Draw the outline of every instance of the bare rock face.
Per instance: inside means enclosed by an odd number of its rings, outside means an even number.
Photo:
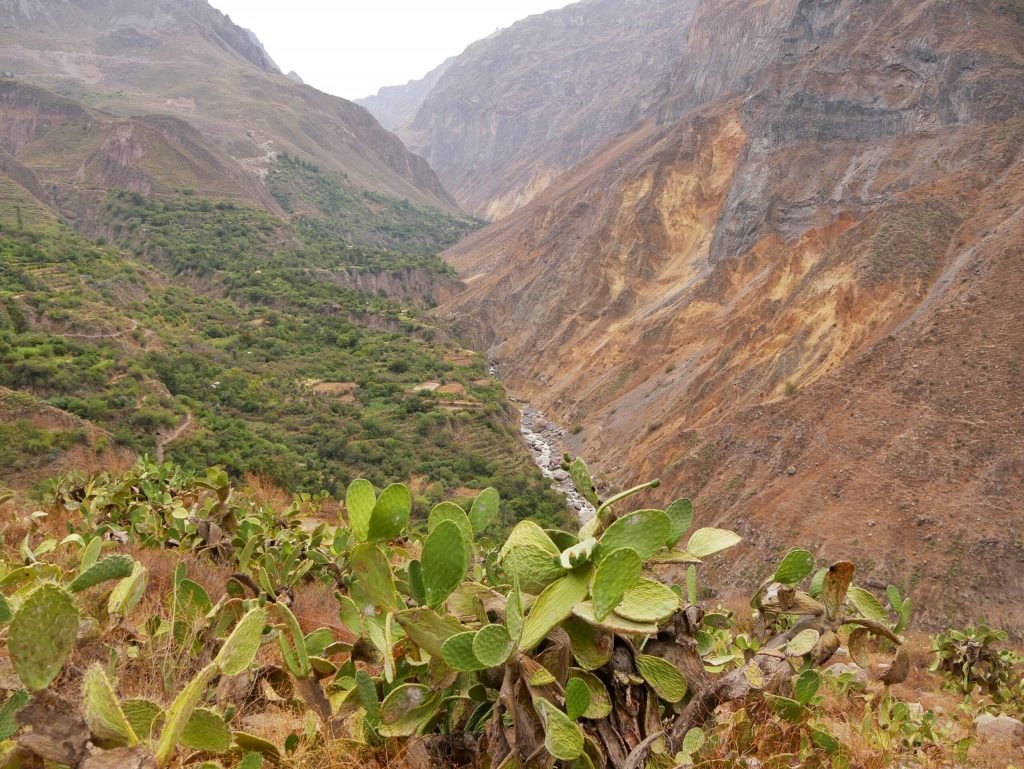
[[[397,137],[383,128],[365,109],[345,100],[324,94],[281,73],[254,33],[240,27],[202,0],[0,0],[0,72],[12,72],[21,84],[43,88],[117,117],[132,118],[141,115],[160,115],[185,120],[213,145],[256,177],[267,168],[275,153],[283,152],[313,160],[323,168],[343,173],[356,186],[452,211],[456,206],[426,162],[408,151]]]
[[[603,145],[524,208],[461,243],[447,254],[469,289],[442,308],[481,349],[489,349],[513,392],[563,424],[583,424],[584,454],[602,477],[623,486],[660,476],[664,494],[697,498],[702,522],[736,527],[748,543],[732,563],[735,584],[762,578],[767,553],[800,541],[823,554],[871,564],[863,579],[915,588],[916,620],[927,625],[984,614],[997,624],[1024,629],[1024,610],[1011,597],[1024,587],[1022,529],[1012,501],[1024,491],[1024,396],[1018,384],[1022,338],[1020,246],[1024,238],[1024,29],[1012,3],[891,0],[701,0],[684,49],[651,119]],[[977,584],[942,576],[984,562]]]
[[[426,158],[464,210],[495,220],[528,202],[563,172],[579,162],[611,137],[632,126],[658,99],[685,40],[685,29],[697,0],[589,0],[522,21],[469,47],[443,74],[410,123],[399,128],[399,134],[413,151]]]

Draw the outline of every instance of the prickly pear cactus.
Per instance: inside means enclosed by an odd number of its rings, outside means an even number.
[[[265,608],[254,608],[242,618],[223,645],[215,661],[224,676],[238,676],[249,667],[261,646],[264,627],[266,626],[268,617]]]
[[[52,584],[44,584],[31,593],[13,617],[10,627],[7,644],[12,663],[20,679],[27,688],[34,691],[45,689],[59,674],[76,641],[78,631],[79,613],[71,595],[61,588]]]
[[[133,558],[123,555],[115,555],[93,564],[78,575],[68,586],[68,590],[73,593],[77,593],[107,581],[126,578],[131,575],[134,564]]]
[[[425,596],[428,606],[439,607],[465,578],[470,564],[465,541],[462,532],[456,523],[446,520],[439,523],[429,535],[423,547],[422,568]]]
[[[120,705],[112,686],[100,664],[94,664],[87,671],[83,681],[83,713],[92,735],[96,738],[122,746],[133,746],[138,742],[138,738]]]
[[[231,733],[227,724],[221,716],[215,712],[204,708],[198,708],[193,712],[186,725],[179,740],[180,744],[193,750],[216,753],[226,752],[231,747]]]

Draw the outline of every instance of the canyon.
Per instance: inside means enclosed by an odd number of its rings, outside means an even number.
[[[1024,488],[1024,403],[1020,390],[1022,244],[1024,240],[1024,36],[1019,7],[1007,2],[736,2],[699,2],[662,96],[628,132],[613,138],[522,207],[446,252],[468,289],[440,311],[498,364],[512,392],[562,424],[583,426],[572,445],[615,487],[661,476],[666,494],[691,494],[703,517],[743,533],[748,544],[726,567],[737,584],[749,583],[793,540],[869,565],[869,581],[914,589],[923,623],[941,623],[970,609],[1006,626],[1024,626],[1016,594],[1024,585],[1024,544],[1016,502]]]

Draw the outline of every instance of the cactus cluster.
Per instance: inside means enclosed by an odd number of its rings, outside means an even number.
[[[252,510],[237,516],[236,497],[224,479],[212,473],[184,519],[172,502],[158,526],[152,517],[120,518],[129,541],[156,544],[179,534],[232,569],[223,596],[217,600],[181,566],[173,573],[166,614],[136,622],[149,574],[141,564],[122,554],[104,554],[105,537],[86,527],[60,547],[80,547],[79,565],[71,574],[39,560],[0,575],[0,632],[24,689],[0,704],[0,740],[18,737],[32,699],[68,689],[61,676],[80,638],[92,627],[130,637],[131,649],[172,649],[190,680],[154,700],[119,698],[116,663],[87,665],[80,679],[82,733],[112,760],[129,752],[163,768],[190,751],[211,766],[210,756],[232,754],[248,769],[321,740],[344,739],[371,746],[457,733],[479,736],[492,752],[492,765],[517,766],[543,754],[576,769],[622,763],[627,739],[651,767],[688,765],[705,745],[713,691],[762,696],[779,718],[806,730],[811,743],[841,750],[812,717],[822,680],[816,670],[845,642],[854,660],[868,667],[881,653],[893,660],[878,676],[887,688],[907,675],[908,658],[899,635],[909,621],[910,601],[891,588],[887,608],[871,592],[854,583],[855,569],[845,561],[820,569],[807,549],[789,551],[750,601],[758,622],[754,633],[736,633],[730,613],[702,609],[697,571],[705,560],[740,543],[736,533],[716,528],[693,528],[694,504],[685,498],[660,508],[626,509],[630,499],[658,485],[646,484],[601,500],[582,459],[566,463],[579,489],[595,506],[596,517],[577,532],[547,530],[530,520],[517,523],[499,547],[489,546],[502,503],[495,489],[485,489],[467,507],[441,502],[421,521],[413,521],[411,493],[400,483],[379,490],[363,479],[349,485],[338,520],[305,525],[289,512]],[[281,747],[234,726],[235,705],[215,696],[236,678],[261,699],[305,711],[308,727]],[[338,625],[307,630],[293,602],[296,590],[316,581],[335,594]],[[216,546],[188,527],[220,526]]]

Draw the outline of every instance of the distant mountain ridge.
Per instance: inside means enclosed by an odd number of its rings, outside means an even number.
[[[413,119],[417,111],[441,78],[455,61],[456,57],[450,57],[419,80],[411,80],[404,85],[381,87],[375,95],[355,100],[355,102],[369,110],[386,129],[394,131],[400,128]]]
[[[123,118],[143,114],[169,114],[188,122],[219,150],[257,177],[265,173],[275,152],[308,158],[346,177],[351,185],[451,211],[456,206],[426,162],[408,152],[396,137],[382,128],[364,108],[301,84],[282,74],[256,36],[201,0],[0,0],[0,10],[9,21],[0,27],[0,71],[12,71],[19,81],[47,89],[89,107]]]
[[[678,59],[696,0],[587,0],[548,13],[531,16],[470,46],[447,67],[412,118],[395,128],[409,148],[429,161],[446,187],[467,212],[496,220],[531,200],[553,180],[620,132],[628,129],[657,102]],[[418,101],[423,83],[413,83],[385,94],[392,101],[406,105]],[[385,111],[378,96],[374,108]]]

